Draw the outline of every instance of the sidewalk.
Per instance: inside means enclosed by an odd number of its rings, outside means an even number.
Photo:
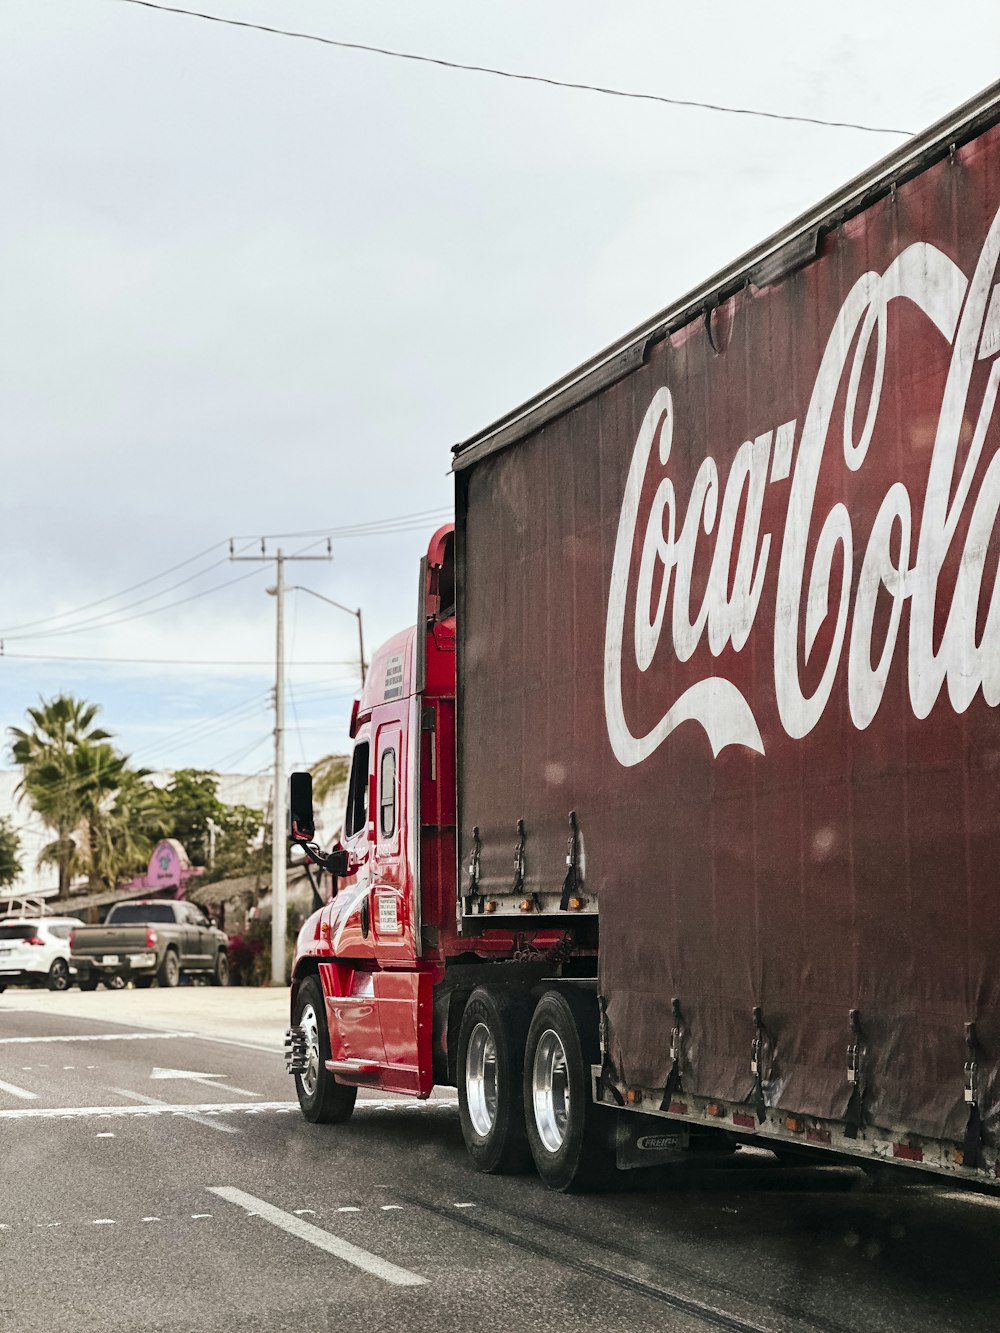
[[[289,1023],[289,989],[284,987],[235,987],[181,986],[171,990],[163,989],[82,992],[75,988],[63,993],[9,987],[0,997],[0,1035],[4,1026],[4,1012],[33,1011],[161,1030],[181,1030],[215,1038],[222,1038],[277,1051],[282,1049],[284,1032]]]

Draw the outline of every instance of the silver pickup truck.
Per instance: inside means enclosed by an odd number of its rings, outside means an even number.
[[[177,987],[182,975],[204,975],[215,985],[229,984],[228,937],[214,926],[198,905],[184,901],[155,900],[122,902],[113,906],[102,926],[77,926],[70,936],[70,965],[82,990],[94,990],[101,981],[114,985],[114,979],[132,980],[137,987],[149,987],[155,979],[160,986]]]

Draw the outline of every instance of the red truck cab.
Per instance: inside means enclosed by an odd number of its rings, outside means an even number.
[[[343,874],[330,901],[306,920],[297,939],[292,976],[292,1025],[286,1045],[290,1070],[296,1073],[304,1112],[312,1119],[342,1118],[322,1111],[322,1087],[345,1109],[359,1086],[428,1097],[435,1083],[454,1083],[458,1022],[466,997],[489,970],[489,961],[512,960],[515,951],[534,950],[540,958],[566,935],[542,924],[526,932],[500,928],[461,935],[457,915],[456,854],[454,530],[450,524],[435,533],[421,566],[419,623],[388,640],[375,652],[351,725],[353,748],[341,845]]]

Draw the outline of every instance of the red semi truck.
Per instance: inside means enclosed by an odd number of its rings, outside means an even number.
[[[455,451],[456,520],[433,537],[421,570],[417,624],[378,650],[351,724],[354,748],[342,845],[326,858],[339,890],[301,929],[294,958],[288,1061],[309,1120],[344,1120],[360,1086],[428,1097],[434,1085],[457,1086],[464,1139],[479,1170],[517,1170],[532,1162],[553,1188],[584,1188],[618,1167],[669,1160],[695,1144],[745,1142],[917,1166],[985,1183],[1000,1176],[1000,418],[1000,83],[920,136],[669,309]],[[293,838],[310,838],[311,801],[299,778],[292,799]]]

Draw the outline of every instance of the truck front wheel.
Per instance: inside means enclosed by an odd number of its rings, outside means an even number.
[[[306,1053],[306,1068],[295,1075],[295,1086],[301,1110],[305,1118],[314,1123],[341,1123],[349,1120],[355,1105],[357,1089],[338,1082],[325,1065],[330,1058],[330,1047],[321,982],[317,976],[311,975],[305,978],[297,990],[293,1012],[293,1025],[301,1029],[305,1039]]]
[[[525,1118],[532,1156],[543,1182],[559,1192],[598,1189],[613,1181],[615,1166],[613,1114],[592,1101],[590,1066],[598,1061],[597,1010],[591,994],[550,992],[543,995],[532,1017],[526,1044],[524,1071]]]
[[[521,1088],[529,1010],[519,997],[481,986],[472,992],[463,1014],[457,1051],[457,1078],[461,1127],[466,1147],[477,1170],[488,1173],[516,1173],[528,1169],[530,1161]]]

